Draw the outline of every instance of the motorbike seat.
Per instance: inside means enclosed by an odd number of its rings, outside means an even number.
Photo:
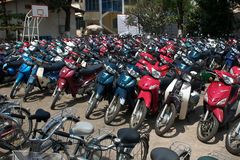
[[[35,114],[30,116],[30,119],[33,119],[31,120],[36,119],[37,122],[42,122],[40,121],[46,122],[47,122],[47,121],[50,117],[50,113],[42,109],[38,109],[35,113]]]
[[[97,64],[95,65],[87,66],[87,68],[84,68],[80,69],[78,73],[81,75],[84,75],[91,74],[102,68],[104,66],[101,64]]]
[[[82,122],[84,121],[80,122],[79,122],[74,125],[70,130],[70,134],[72,134],[80,137],[81,136],[86,136],[92,134],[94,131],[94,127],[91,123],[87,122]]]
[[[7,66],[11,67],[15,67],[19,66],[23,63],[23,59],[19,59],[19,60],[10,61],[6,62],[7,64]]]
[[[43,66],[45,71],[57,71],[63,68],[65,64],[63,61],[57,61],[59,62],[55,62],[50,64],[44,64]]]
[[[158,148],[153,149],[151,152],[150,156],[152,160],[180,160],[179,156],[173,151],[167,148],[162,147],[158,147]]]
[[[210,156],[204,156],[197,159],[200,160],[216,160],[218,159]]]
[[[123,129],[119,129],[117,133],[117,137],[120,139],[121,143],[131,144],[136,143],[138,143],[140,140],[140,135],[137,131],[136,129],[130,128],[121,128]]]

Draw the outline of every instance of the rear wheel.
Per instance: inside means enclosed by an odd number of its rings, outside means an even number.
[[[131,156],[134,157],[134,160],[146,160],[147,158],[147,156],[149,148],[149,142],[148,138],[147,138],[143,136],[142,138],[141,136],[140,142],[137,144],[135,146],[131,152]]]
[[[200,120],[197,127],[197,138],[202,142],[206,143],[214,137],[217,132],[219,127],[219,123],[215,116],[213,114],[209,114],[209,116],[206,121],[203,121],[203,119]]]
[[[90,116],[93,111],[97,106],[98,102],[97,98],[94,96],[87,109],[85,113],[85,116],[88,120]]]
[[[16,81],[13,85],[12,89],[10,93],[10,98],[13,99],[14,99],[20,87],[21,83],[22,82],[16,83]]]
[[[106,112],[105,113],[104,120],[105,124],[110,124],[115,118],[118,114],[121,108],[120,99],[119,97],[114,96],[109,106],[108,107]]]
[[[131,116],[130,122],[130,126],[131,128],[135,128],[137,129],[141,127],[139,126],[141,126],[143,122],[146,117],[147,113],[147,108],[144,101],[142,100],[140,100],[139,104],[135,107],[133,112]]]
[[[15,129],[13,129],[13,132],[8,132],[11,134],[9,134],[3,138],[1,139],[6,141],[12,145],[17,148],[19,148],[23,145],[24,145],[30,135],[32,131],[32,120],[29,119],[30,115],[30,112],[24,108],[18,107],[14,107],[10,108],[8,108],[2,112],[5,113],[12,117],[16,121],[19,126],[15,126]],[[13,128],[14,126],[12,123],[8,125],[11,125]]]
[[[57,135],[53,134],[51,137],[51,141],[61,142],[59,143],[55,143],[56,144],[54,145],[48,145],[50,144],[54,144],[54,143],[48,143],[41,145],[42,149],[41,149],[43,153],[47,152],[48,150],[52,148],[53,151],[56,152],[63,151],[65,155],[65,156],[69,157],[74,154],[74,149],[76,148],[77,142],[77,141],[70,138],[64,137]],[[74,117],[67,117],[67,118],[57,130],[57,131],[61,131],[66,133],[70,133],[70,129],[78,122],[79,122],[79,119]],[[44,134],[44,135],[46,135],[41,138],[46,138],[44,137],[49,135],[47,134],[53,131],[50,130],[55,128],[54,124],[53,126],[48,129]],[[57,125],[58,125],[59,122],[54,123]]]
[[[51,109],[54,109],[57,101],[61,98],[60,97],[61,92],[57,90],[55,91],[57,92],[55,92],[51,106]]]
[[[240,129],[239,125],[240,127],[240,120],[236,121],[238,122],[235,122],[228,132],[226,137],[225,144],[227,150],[231,153],[235,155],[240,155]]]
[[[162,136],[167,132],[168,132],[170,128],[171,128],[174,123],[176,116],[176,109],[174,104],[172,103],[168,104],[166,104],[161,110],[158,115],[155,123],[155,131],[158,136]]]

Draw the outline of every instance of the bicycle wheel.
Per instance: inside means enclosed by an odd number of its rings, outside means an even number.
[[[23,145],[24,145],[30,135],[32,131],[32,120],[29,119],[30,115],[30,113],[27,109],[20,107],[11,107],[9,108],[5,108],[7,109],[3,111],[3,114],[9,115],[10,116],[17,121],[17,122],[19,126],[15,126],[15,131],[11,132],[12,133],[8,135],[5,140],[9,143],[17,148],[19,148]]]
[[[140,142],[137,144],[135,146],[132,150],[131,152],[131,156],[135,159],[133,160],[146,160],[147,158],[147,157],[149,146],[148,138],[144,137],[141,137]]]
[[[85,153],[81,155],[85,155],[83,157],[90,160],[108,160],[113,158],[111,157],[116,157],[116,152],[113,151],[113,149],[110,149],[106,151],[102,151],[101,148],[105,148],[113,144],[114,142],[113,143],[114,136],[109,134],[101,139],[95,140],[97,139],[91,139],[93,140],[89,141],[88,145],[93,146],[98,146],[98,149],[92,150],[85,150]]]
[[[56,152],[63,151],[63,154],[65,154],[67,158],[67,159],[72,155],[74,154],[74,148],[76,148],[77,143],[78,142],[74,140],[69,138],[64,137],[57,135],[52,135],[51,138],[52,143],[45,143],[47,144],[45,147],[43,144],[42,148],[42,152],[46,152],[48,150],[52,148],[53,151]],[[68,118],[64,121],[63,121],[61,126],[56,130],[61,131],[68,133],[69,133],[70,129],[80,120],[74,117],[66,117]],[[45,136],[41,137],[44,138],[49,135],[47,133],[49,133],[56,127],[54,126],[60,123],[58,122],[56,122],[53,126],[49,128],[46,132]],[[51,144],[51,145],[47,145],[49,144]]]

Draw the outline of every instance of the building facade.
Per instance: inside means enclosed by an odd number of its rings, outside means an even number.
[[[64,35],[65,27],[65,13],[62,9],[58,12],[49,10],[47,18],[43,18],[39,26],[39,28],[40,34],[39,32],[40,37],[49,37],[56,38]],[[7,1],[6,6],[7,13],[21,13],[26,14],[31,9],[31,5],[34,4],[43,4],[41,3],[40,3],[35,0],[11,0]],[[77,27],[76,22],[76,12],[78,12],[83,4],[80,2],[83,0],[73,0],[73,4],[71,10],[70,34],[71,38],[76,36]],[[0,30],[0,39],[5,39],[6,37],[5,32],[4,30]],[[23,24],[22,27],[18,28],[19,33],[17,34],[22,34],[23,28]],[[15,36],[16,32],[11,32],[12,35],[13,33],[13,37]],[[82,17],[82,15],[78,15],[77,17]]]
[[[108,34],[109,33],[117,33],[117,15],[120,14],[124,13],[125,10],[130,7],[136,4],[137,0],[84,0],[84,9],[85,11],[84,18],[86,25],[97,24],[102,25],[102,26]]]

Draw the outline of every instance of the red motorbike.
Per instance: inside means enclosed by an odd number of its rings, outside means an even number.
[[[81,94],[90,93],[91,95],[91,92],[94,86],[96,77],[98,73],[102,70],[103,66],[102,64],[91,65],[86,67],[87,68],[82,67],[82,63],[78,63],[79,59],[75,60],[71,58],[64,60],[65,64],[65,65],[61,70],[59,74],[59,78],[57,82],[57,85],[53,94],[54,97],[50,108],[54,108],[56,103],[60,98],[61,93],[64,91],[68,94],[72,94],[73,98],[74,96],[75,98],[77,94],[83,95]]]
[[[197,136],[199,140],[206,143],[207,142],[213,138],[217,132],[220,125],[223,126],[234,120],[237,116],[240,116],[240,109],[239,104],[240,106],[239,96],[240,92],[239,79],[238,79],[240,75],[240,67],[235,66],[231,68],[230,73],[222,70],[215,70],[214,72],[218,78],[220,80],[212,82],[208,87],[204,97],[204,104],[203,102],[205,114],[204,115],[199,122],[197,128]]]
[[[159,66],[160,62],[156,62],[157,65],[148,66],[144,67],[148,70],[149,74],[144,76],[140,79],[138,84],[139,92],[137,99],[138,99],[133,112],[131,116],[130,123],[130,127],[133,128],[139,128],[144,120],[146,116],[148,110],[153,113],[157,113],[159,104],[160,98],[159,94],[160,89],[160,77],[164,77],[167,73],[170,68],[170,66],[166,64]],[[171,60],[166,57],[161,56],[161,58],[166,58],[163,60],[171,62],[173,61]],[[160,93],[161,94],[163,94],[164,93]]]

